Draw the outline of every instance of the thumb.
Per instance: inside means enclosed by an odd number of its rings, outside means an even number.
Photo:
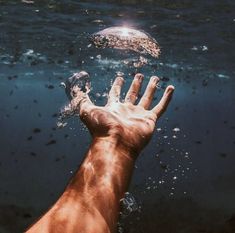
[[[88,114],[90,110],[94,105],[91,101],[87,92],[86,93],[80,90],[82,89],[78,88],[80,87],[74,86],[71,92],[73,97],[71,101],[71,105],[72,109],[74,109],[75,112],[79,113],[80,117],[81,116],[85,114]]]

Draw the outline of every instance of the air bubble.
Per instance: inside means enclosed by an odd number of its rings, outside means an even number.
[[[120,213],[121,217],[125,217],[129,216],[132,212],[136,211],[140,208],[137,203],[134,197],[131,193],[127,192],[126,191],[124,198],[123,197],[120,201],[121,205],[121,211]]]
[[[179,132],[180,130],[180,128],[177,128],[177,127],[172,130],[175,132]]]
[[[124,73],[120,71],[117,71],[116,74],[116,76],[120,77],[124,77]]]
[[[93,34],[90,38],[92,43],[98,48],[113,48],[123,50],[130,50],[143,54],[148,54],[156,58],[158,57],[160,53],[160,49],[158,44],[156,40],[149,35],[143,31],[140,31],[132,28],[122,27],[110,27],[103,30]]]

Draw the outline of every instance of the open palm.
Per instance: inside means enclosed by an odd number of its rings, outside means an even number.
[[[76,93],[74,98],[71,102],[73,106],[79,107],[80,116],[82,120],[88,128],[91,134],[94,138],[101,137],[103,138],[108,137],[114,138],[135,151],[138,152],[147,144],[153,133],[156,121],[166,109],[169,102],[172,96],[174,88],[173,86],[168,86],[165,91],[163,96],[157,105],[153,109],[149,110],[159,79],[153,75],[150,80],[144,94],[137,105],[135,105],[141,86],[143,79],[143,74],[136,74],[130,87],[126,95],[124,102],[120,102],[120,98],[121,88],[124,82],[123,77],[117,77],[114,82],[110,91],[108,101],[104,107],[96,106],[91,102],[88,95],[81,92],[79,88],[75,89],[74,92]]]

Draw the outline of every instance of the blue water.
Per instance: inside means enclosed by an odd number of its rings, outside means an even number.
[[[100,106],[106,102],[106,94],[109,89],[117,71],[124,72],[126,81],[123,93],[127,90],[135,72],[143,72],[145,76],[144,87],[152,74],[162,78],[161,84],[163,88],[170,83],[176,87],[174,98],[169,108],[157,125],[153,139],[138,159],[129,191],[139,205],[138,209],[122,220],[121,227],[123,232],[174,233],[191,232],[229,233],[235,231],[235,188],[234,184],[235,172],[235,107],[235,81],[234,74],[235,28],[234,1],[177,1],[173,3],[169,1],[107,1],[99,2],[70,0],[72,1],[40,1],[40,3],[26,3],[22,1],[0,1],[0,149],[0,233],[14,233],[21,232],[44,212],[59,196],[82,160],[91,140],[87,130],[77,117],[68,120],[68,125],[62,129],[56,129],[57,116],[61,108],[67,104],[67,97],[59,84],[76,71],[86,70],[91,76],[93,102]],[[149,58],[149,64],[137,70],[124,65],[121,60],[138,55],[115,50],[101,50],[89,46],[88,36],[107,27],[125,25],[144,30],[157,40],[161,47],[160,59]],[[163,92],[162,88],[156,93],[155,104]]]

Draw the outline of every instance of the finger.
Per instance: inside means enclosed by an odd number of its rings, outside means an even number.
[[[118,78],[117,76],[113,84],[109,93],[108,104],[110,103],[119,101],[120,98],[121,88],[124,82],[124,79],[122,77],[118,76]]]
[[[155,76],[152,76],[148,84],[144,94],[141,99],[138,105],[139,105],[145,108],[146,109],[148,109],[150,106],[152,102],[152,100],[154,96],[155,91],[157,87],[157,83],[159,82],[159,78]]]
[[[168,105],[172,97],[174,90],[174,86],[171,85],[167,87],[160,101],[152,110],[154,112],[158,119],[161,115],[162,115],[167,108]]]
[[[136,74],[128,91],[125,98],[125,102],[132,102],[130,103],[134,104],[138,97],[139,92],[141,87],[141,83],[142,83],[144,76],[142,74],[138,73],[139,74]]]

